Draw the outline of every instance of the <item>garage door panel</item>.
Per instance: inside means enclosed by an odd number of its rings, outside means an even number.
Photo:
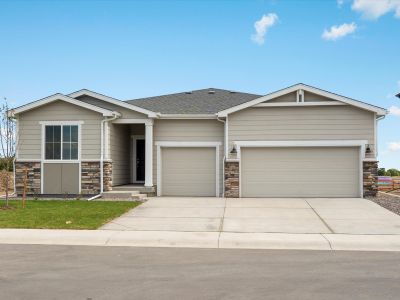
[[[161,153],[162,159],[161,185],[162,195],[169,196],[215,196],[216,188],[216,148],[204,148],[178,147],[176,148],[163,148]]]
[[[79,164],[75,163],[43,163],[43,193],[46,194],[79,194]]]
[[[61,164],[51,163],[46,163],[48,164],[43,164],[43,193],[46,194],[60,194],[62,189],[61,185],[62,181],[62,166]]]
[[[243,197],[359,197],[359,150],[354,147],[332,148],[320,147],[314,148],[306,147],[300,148],[243,148],[241,160],[241,192]]]
[[[79,193],[79,164],[74,164],[71,163],[67,164],[63,164],[62,169],[62,193],[77,194]]]

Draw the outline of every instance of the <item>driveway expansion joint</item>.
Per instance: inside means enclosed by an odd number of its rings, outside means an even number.
[[[303,199],[308,205],[311,209],[318,217],[320,220],[327,228],[331,233],[335,233],[334,231],[326,222],[317,212],[310,204],[307,200],[308,199],[303,198]]]
[[[227,198],[224,198],[224,208],[221,220],[219,229],[218,242],[217,247],[220,248],[220,242],[221,234],[223,231],[224,221],[227,204]]]

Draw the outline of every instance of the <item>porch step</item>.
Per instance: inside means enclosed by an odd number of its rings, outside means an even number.
[[[118,191],[112,190],[114,191],[103,192],[101,198],[105,200],[109,200],[128,201],[143,201],[147,200],[147,194],[143,194],[138,191]]]
[[[146,187],[142,185],[132,184],[130,184],[128,185],[114,186],[112,187],[112,191],[137,191],[141,193],[149,193],[147,194],[155,193],[155,188],[153,187]]]

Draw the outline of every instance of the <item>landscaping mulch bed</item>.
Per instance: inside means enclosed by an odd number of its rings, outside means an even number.
[[[391,195],[387,193],[385,193],[379,192],[376,197],[365,197],[368,199],[395,213],[399,215],[400,215],[400,197],[398,196]]]

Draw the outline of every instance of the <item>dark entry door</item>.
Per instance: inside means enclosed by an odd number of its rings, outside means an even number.
[[[136,140],[136,180],[139,181],[144,181],[145,179],[145,141],[143,140]]]

